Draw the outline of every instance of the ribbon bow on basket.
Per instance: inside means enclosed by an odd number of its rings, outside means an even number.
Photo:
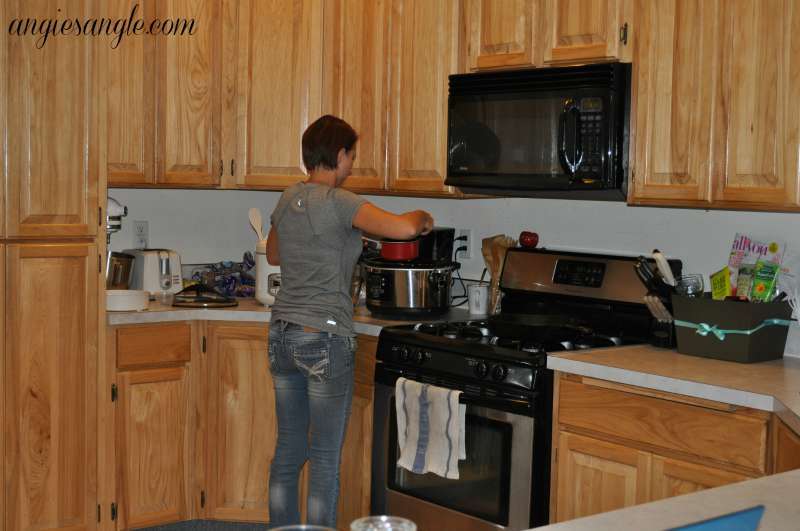
[[[748,330],[726,329],[721,329],[714,325],[710,325],[706,323],[694,323],[687,321],[679,320],[675,320],[675,326],[691,328],[695,329],[695,333],[704,337],[711,334],[721,341],[725,340],[726,336],[730,334],[751,335],[763,328],[769,326],[790,326],[791,320],[773,318],[771,319],[766,319],[757,326]]]

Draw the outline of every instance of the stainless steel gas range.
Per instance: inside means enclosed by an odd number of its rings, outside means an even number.
[[[406,325],[383,328],[378,342],[374,412],[372,483],[372,513],[404,516],[416,522],[420,531],[459,530],[520,530],[548,523],[551,442],[552,374],[546,367],[547,353],[643,343],[668,344],[672,341],[671,329],[653,319],[642,300],[646,292],[634,270],[635,258],[604,255],[510,249],[501,279],[502,312],[483,320]],[[462,391],[461,401],[466,404],[466,459],[459,464],[459,479],[453,480],[430,474],[416,474],[395,465],[399,457],[393,386],[399,377]],[[681,264],[674,260],[671,265],[678,274]]]

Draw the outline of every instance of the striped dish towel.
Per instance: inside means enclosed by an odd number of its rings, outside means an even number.
[[[449,479],[459,479],[458,460],[466,459],[465,438],[465,417],[466,405],[458,403],[461,392],[409,380],[401,377],[396,380],[395,393],[398,439],[400,454],[398,465],[412,472],[419,474],[431,472]]]

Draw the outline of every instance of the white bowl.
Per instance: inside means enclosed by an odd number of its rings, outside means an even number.
[[[106,290],[106,309],[110,311],[137,311],[146,310],[149,306],[149,293],[144,290]]]

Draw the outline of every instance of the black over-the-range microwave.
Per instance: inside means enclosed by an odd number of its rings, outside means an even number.
[[[624,200],[627,193],[630,81],[630,64],[605,63],[592,65],[453,75],[449,77],[448,158],[446,184],[458,187],[463,191],[492,195],[608,200]]]

